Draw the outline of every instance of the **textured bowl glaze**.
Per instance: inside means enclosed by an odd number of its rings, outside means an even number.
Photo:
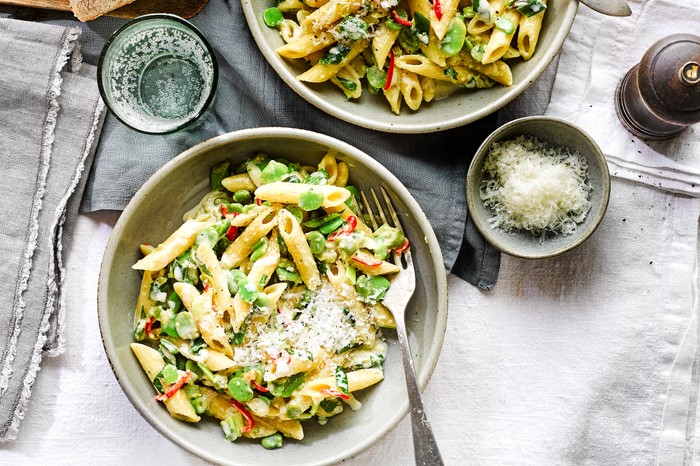
[[[501,251],[510,255],[530,259],[554,257],[575,248],[588,239],[598,226],[606,211],[609,199],[610,187],[610,178],[607,164],[604,155],[595,141],[580,128],[562,119],[541,116],[518,119],[499,127],[483,142],[472,159],[467,176],[467,199],[469,212],[477,228],[489,243]],[[588,197],[592,205],[584,221],[578,227],[576,232],[567,236],[560,235],[554,238],[548,237],[542,244],[538,237],[526,231],[514,233],[508,233],[498,228],[492,228],[487,220],[494,215],[492,211],[484,206],[479,194],[483,174],[482,168],[490,147],[495,142],[514,138],[521,135],[535,136],[540,141],[579,152],[587,159],[589,167],[589,184],[593,187]]]
[[[190,424],[174,420],[159,402],[154,400],[154,389],[130,349],[134,308],[140,281],[140,273],[130,268],[139,257],[139,243],[160,243],[181,224],[183,213],[197,203],[208,190],[210,167],[227,158],[236,166],[261,150],[273,157],[282,157],[308,165],[316,165],[329,150],[350,165],[350,182],[362,190],[383,185],[392,195],[408,237],[413,240],[412,248],[417,277],[417,287],[407,312],[408,333],[420,386],[425,387],[437,363],[445,332],[447,313],[447,292],[446,275],[439,246],[428,220],[406,188],[386,169],[372,158],[350,145],[317,133],[287,128],[260,128],[229,133],[204,142],[184,152],[160,169],[136,194],[119,219],[109,240],[101,266],[98,295],[99,322],[106,353],[121,387],[133,405],[150,424],[170,440],[200,457],[217,463],[233,465],[314,465],[335,463],[352,456],[373,444],[404,417],[409,408],[399,348],[394,331],[385,331],[389,352],[384,365],[386,378],[377,385],[356,394],[364,406],[357,413],[349,410],[330,420],[326,426],[319,426],[316,421],[306,421],[304,441],[288,440],[280,450],[264,450],[258,441],[240,439],[234,443],[225,441],[218,422],[211,420]]]
[[[542,30],[534,56],[528,61],[515,61],[512,67],[514,84],[508,87],[497,85],[490,89],[485,89],[474,92],[460,92],[440,100],[422,104],[418,111],[412,112],[404,103],[400,116],[391,112],[388,102],[382,96],[371,95],[365,87],[362,98],[347,100],[342,91],[330,82],[317,84],[304,83],[295,78],[309,68],[304,61],[283,59],[274,51],[284,43],[277,29],[266,26],[263,20],[263,12],[277,3],[272,0],[241,0],[246,20],[254,38],[263,55],[284,81],[296,92],[313,105],[333,116],[356,125],[380,131],[400,133],[428,133],[461,126],[479,119],[501,108],[528,88],[541,74],[559,51],[570,30],[577,10],[578,0],[548,0]]]

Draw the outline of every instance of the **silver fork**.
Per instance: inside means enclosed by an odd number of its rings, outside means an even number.
[[[444,465],[431,427],[424,408],[417,382],[406,330],[405,319],[405,311],[409,301],[415,290],[415,273],[410,248],[402,254],[405,260],[405,266],[400,257],[394,253],[394,262],[401,270],[390,279],[391,285],[384,298],[383,303],[392,313],[395,319],[398,338],[401,351],[410,407],[415,461],[417,465]],[[389,197],[384,188],[379,186],[394,227],[404,232]],[[380,225],[377,220],[365,194],[361,192],[362,200],[373,230],[377,229]],[[370,190],[382,224],[388,224],[387,218],[374,190]]]

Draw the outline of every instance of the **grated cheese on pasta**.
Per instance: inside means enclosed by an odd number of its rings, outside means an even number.
[[[277,356],[282,350],[299,355],[309,354],[311,358],[316,358],[325,352],[336,353],[355,342],[370,330],[371,322],[363,320],[363,316],[351,315],[346,303],[348,298],[338,293],[329,282],[323,281],[322,286],[312,294],[307,304],[299,307],[297,301],[301,298],[292,291],[286,291],[277,310],[271,310],[277,313],[273,323],[247,329],[248,337],[243,345],[234,347],[233,359],[239,366],[267,360],[269,355]],[[284,374],[284,368],[277,367],[277,372]]]
[[[531,137],[521,136],[513,140],[497,142],[491,146],[482,170],[486,176],[480,188],[480,196],[485,206],[495,213],[489,220],[492,228],[500,228],[508,232],[516,230],[527,230],[544,238],[547,233],[569,235],[575,232],[579,223],[583,222],[591,206],[588,196],[592,187],[587,183],[589,172],[587,161],[581,154],[564,149],[548,146]]]

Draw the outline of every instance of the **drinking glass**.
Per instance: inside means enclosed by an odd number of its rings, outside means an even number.
[[[112,113],[123,123],[140,132],[152,134],[161,134],[174,132],[184,128],[199,118],[212,102],[218,79],[218,69],[215,53],[203,34],[189,22],[175,15],[165,14],[152,14],[135,18],[118,29],[107,42],[101,54],[98,66],[98,84],[103,100]]]

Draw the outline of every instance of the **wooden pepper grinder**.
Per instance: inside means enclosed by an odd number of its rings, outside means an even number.
[[[630,132],[642,139],[662,140],[675,136],[690,125],[700,121],[700,37],[689,34],[674,34],[661,39],[649,48],[639,63],[630,69],[618,86],[616,93],[616,108],[619,119]]]

